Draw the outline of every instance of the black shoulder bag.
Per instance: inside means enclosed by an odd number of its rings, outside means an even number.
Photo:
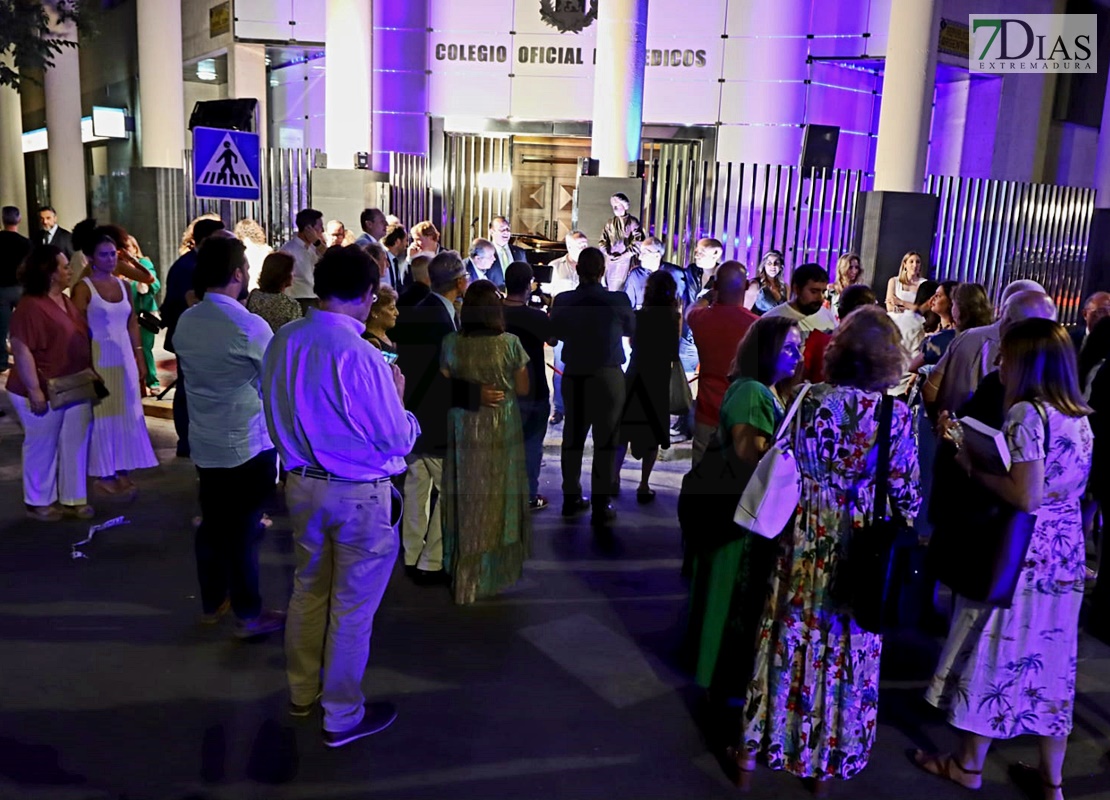
[[[874,501],[870,521],[860,528],[851,532],[837,569],[835,596],[841,604],[849,607],[859,628],[872,633],[881,633],[884,614],[893,570],[895,546],[906,525],[899,515],[890,516],[888,509],[890,458],[894,397],[884,394],[881,400],[877,443],[878,457],[874,488]]]
[[[954,511],[935,530],[931,538],[926,559],[926,569],[954,592],[968,599],[1001,608],[1010,608],[1025,561],[1036,523],[1037,515],[1022,511],[993,494],[960,471],[960,483],[953,482],[953,492],[942,501]],[[1045,459],[1047,463],[1051,434],[1047,415],[1039,402],[1033,402],[1045,428]]]

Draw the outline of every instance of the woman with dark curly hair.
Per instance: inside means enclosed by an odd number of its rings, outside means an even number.
[[[831,594],[845,540],[872,515],[881,401],[887,390],[898,382],[904,369],[900,335],[892,319],[879,307],[862,307],[849,314],[834,333],[825,354],[826,383],[811,387],[801,406],[793,439],[801,480],[801,495],[795,519],[778,539],[778,561],[771,579],[759,632],[755,665],[745,704],[744,746],[733,754],[742,784],[750,780],[759,753],[772,769],[784,769],[814,782],[815,792],[825,793],[828,778],[851,778],[866,766],[876,735],[881,636],[861,630],[849,610],[837,604]],[[905,518],[912,518],[919,508],[917,455],[908,407],[895,400],[890,441],[889,499]]]

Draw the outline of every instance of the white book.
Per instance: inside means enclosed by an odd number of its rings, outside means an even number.
[[[1012,464],[1010,451],[1004,433],[973,418],[968,417],[959,419],[963,429],[963,445],[969,448],[973,461],[977,468],[993,474],[1005,474],[1009,472]]]

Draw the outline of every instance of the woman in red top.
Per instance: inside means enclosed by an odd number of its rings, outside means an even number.
[[[10,333],[15,368],[10,371],[6,387],[25,432],[22,457],[25,502],[29,519],[54,522],[65,516],[87,519],[94,514],[87,502],[87,468],[92,416],[91,402],[85,401],[56,409],[49,406],[46,389],[49,379],[70,375],[91,367],[91,353],[88,330],[80,312],[62,291],[68,287],[71,275],[67,257],[54,245],[40,245],[33,250],[19,271],[24,294],[12,317]]]

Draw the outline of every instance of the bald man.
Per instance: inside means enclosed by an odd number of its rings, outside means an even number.
[[[736,261],[727,261],[717,268],[715,288],[699,298],[687,312],[686,321],[700,360],[699,387],[695,408],[695,421],[692,463],[697,464],[704,454],[712,433],[718,427],[722,400],[729,384],[728,373],[740,342],[758,316],[744,307],[747,275],[744,265]]]
[[[1110,292],[1100,291],[1089,296],[1083,306],[1083,315],[1084,325],[1073,329],[1070,333],[1077,355],[1081,352],[1091,331],[1096,323],[1110,308]]]
[[[931,374],[922,391],[922,397],[934,420],[941,411],[953,412],[969,399],[984,376],[993,370],[1000,346],[1002,317],[1010,300],[1020,293],[1029,292],[1045,296],[1045,290],[1040,284],[1030,280],[1019,280],[1009,284],[1003,292],[999,305],[999,320],[992,325],[966,330],[957,335]]]

